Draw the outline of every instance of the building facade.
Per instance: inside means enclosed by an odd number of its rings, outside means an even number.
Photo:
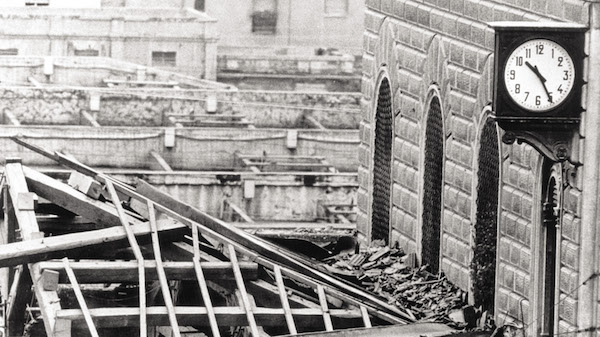
[[[187,8],[136,8],[132,7],[118,8],[111,7],[101,8],[53,8],[51,1],[48,6],[27,6],[1,9],[3,35],[0,39],[0,55],[84,56],[104,56],[212,80],[216,79],[217,35],[215,20],[209,17],[204,13]]]
[[[268,50],[279,49],[296,49],[309,48],[311,52],[316,48],[334,48],[350,54],[361,55],[361,41],[356,38],[362,34],[364,13],[364,0],[255,0],[247,1],[225,0],[207,0],[195,5],[199,9],[204,9],[208,15],[217,19],[220,36],[219,48],[225,52],[233,50],[256,49]]]
[[[359,163],[358,228],[365,241],[381,239],[414,253],[434,272],[443,272],[454,283],[469,293],[471,302],[493,312],[498,325],[513,324],[527,335],[594,335],[599,322],[596,229],[598,201],[598,146],[597,125],[598,81],[591,74],[598,71],[599,3],[594,1],[546,0],[515,1],[467,0],[454,1],[368,0],[365,20],[362,91],[366,100],[360,135]],[[504,145],[500,140],[503,133],[491,117],[494,68],[494,31],[487,23],[493,21],[565,21],[587,25],[586,44],[589,56],[584,60],[583,121],[574,140],[570,162],[552,163],[527,144]]]

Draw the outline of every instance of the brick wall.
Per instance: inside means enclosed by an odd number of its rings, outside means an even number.
[[[432,95],[440,98],[444,122],[444,152],[440,258],[441,268],[452,281],[464,290],[470,290],[472,282],[470,275],[475,218],[478,193],[487,193],[478,189],[477,174],[482,126],[487,116],[485,107],[492,101],[494,31],[485,24],[491,21],[569,20],[588,24],[588,5],[581,1],[549,1],[539,0],[519,1],[461,0],[451,1],[369,0],[365,20],[362,93],[367,101],[360,126],[361,145],[359,149],[359,229],[366,240],[370,239],[370,226],[373,142],[376,133],[374,116],[377,103],[377,85],[382,77],[387,77],[392,85],[395,135],[392,164],[393,178],[391,224],[391,243],[398,241],[406,250],[421,253],[422,239],[423,158],[428,105]],[[541,189],[540,167],[543,160],[531,146],[516,145],[501,147],[500,197],[499,201],[495,315],[500,324],[509,321],[522,322],[532,336],[540,323],[533,313],[540,314],[536,307],[540,301],[536,296],[540,258],[538,253]],[[562,302],[558,309],[560,331],[572,330],[577,320],[575,287],[579,284],[578,275],[581,187],[567,180],[564,195],[564,212],[559,242],[559,256],[560,270],[557,281]]]

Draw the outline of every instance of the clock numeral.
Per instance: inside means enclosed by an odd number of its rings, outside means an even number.
[[[526,58],[530,58],[531,56],[531,50],[532,49],[528,48],[525,50]]]
[[[544,45],[536,45],[536,54],[541,55],[543,54]]]
[[[554,47],[551,51],[551,55],[553,59],[554,57]]]
[[[558,60],[558,66],[561,67],[562,67],[563,57],[560,57],[559,55]]]
[[[512,80],[514,80],[516,75],[516,74],[515,70],[511,70],[509,73],[511,81]]]
[[[536,106],[539,106],[541,103],[541,98],[540,96],[536,96],[535,101]]]
[[[522,56],[518,56],[517,58],[516,56],[516,66],[523,66],[523,58]]]
[[[563,92],[562,85],[561,83],[557,89],[557,91],[561,93],[562,95]]]
[[[565,70],[564,73],[563,80],[568,80],[569,76],[569,71]]]
[[[520,93],[520,84],[515,84],[515,93],[518,94]]]
[[[525,100],[523,101],[527,101],[528,97],[530,93],[531,92],[524,92],[526,96],[525,95]]]

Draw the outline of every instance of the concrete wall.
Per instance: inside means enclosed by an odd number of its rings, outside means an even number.
[[[489,191],[479,189],[480,147],[484,138],[483,127],[490,111],[485,109],[492,97],[494,32],[486,23],[492,21],[566,20],[589,24],[588,3],[581,1],[505,1],[506,5],[487,0],[436,1],[384,0],[369,0],[365,20],[362,92],[367,100],[360,129],[359,167],[358,227],[368,241],[372,229],[373,179],[376,112],[379,86],[384,77],[391,83],[392,127],[393,138],[391,172],[391,242],[398,241],[403,248],[421,254],[429,242],[422,242],[423,233],[430,229],[421,227],[423,220],[424,191],[426,184],[424,156],[428,113],[433,96],[441,101],[443,135],[442,186],[437,186],[442,192],[441,202],[440,267],[450,280],[465,290],[472,290],[471,265],[477,213],[477,197]],[[539,335],[542,296],[543,232],[541,228],[541,175],[542,157],[527,144],[514,144],[500,148],[500,188],[495,295],[495,317],[499,325],[512,321],[523,327],[529,336]],[[582,188],[581,169],[566,164],[572,178],[564,182],[564,205],[558,239],[556,286],[556,331],[560,333],[576,330],[579,318],[590,314],[582,311],[589,303],[578,299],[577,286],[583,282],[578,273],[581,264],[580,247]]]
[[[256,221],[316,221],[323,212],[319,208],[319,204],[345,204],[350,205],[355,203],[357,185],[355,173],[339,173],[317,181],[314,185],[307,185],[303,183],[305,177],[311,175],[269,174],[257,174],[246,172],[220,172],[227,175],[228,180],[217,179],[224,176],[217,173],[190,172],[186,173],[159,173],[147,171],[142,174],[144,180],[182,201],[200,209],[218,218],[222,208],[222,201],[226,199],[242,208]],[[111,175],[123,181],[135,184],[139,174],[133,174],[111,173]],[[255,189],[255,193],[244,196],[244,186],[246,181],[250,181]]]
[[[90,112],[101,125],[120,126],[167,126],[172,124],[168,121],[169,114],[206,114],[207,101],[217,102],[217,114],[245,116],[248,121],[257,127],[270,128],[311,128],[305,117],[310,116],[327,128],[336,129],[358,129],[360,118],[360,94],[349,93],[345,94],[249,91],[226,91],[138,89],[122,90],[99,88],[15,88],[0,89],[0,109],[5,124],[11,123],[4,116],[5,111],[12,113],[22,124],[45,125],[89,125],[81,115],[82,111]],[[99,110],[92,110],[90,103],[91,97],[97,98]]]
[[[157,151],[174,170],[201,171],[222,170],[227,171],[242,168],[235,154],[259,156],[322,156],[333,166],[344,172],[351,172],[357,169],[356,147],[358,143],[358,132],[354,130],[300,130],[268,129],[195,128],[117,127],[53,126],[1,126],[0,146],[3,150],[0,156],[0,160],[13,156],[22,157],[25,164],[42,166],[55,165],[52,161],[28,150],[10,140],[10,136],[20,136],[26,141],[53,151],[67,151],[84,163],[93,167],[134,168],[133,169],[147,168],[154,162],[149,152]],[[294,139],[293,146],[289,140]]]
[[[253,9],[253,1],[218,0],[206,0],[206,12],[218,20],[217,24],[221,39],[219,43],[219,48],[257,48],[261,49],[268,48],[273,49],[300,46],[308,47],[311,51],[318,47],[334,48],[354,54],[360,54],[361,42],[360,37],[363,29],[364,1],[360,0],[348,0],[348,8],[347,15],[339,17],[331,17],[324,14],[324,0],[285,0],[277,1],[277,29],[275,35],[264,35],[253,33],[251,28]]]
[[[96,51],[99,56],[111,57],[148,66],[157,66],[165,69],[212,80],[216,79],[216,52],[217,34],[214,20],[203,13],[187,9],[112,8],[94,9],[64,9],[40,7],[30,8],[6,8],[2,13],[2,23],[3,35],[0,41],[0,49],[16,50],[19,55],[73,56],[77,51],[90,49]],[[175,66],[153,65],[152,52],[176,52]]]

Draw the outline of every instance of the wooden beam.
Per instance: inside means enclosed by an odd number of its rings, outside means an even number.
[[[152,244],[156,266],[156,270],[160,284],[164,302],[167,309],[173,335],[176,337],[180,337],[181,335],[174,310],[174,306],[167,278],[163,265],[156,221],[156,212],[152,203],[148,202],[147,207],[148,205],[149,220],[152,231],[151,238],[152,236]]]
[[[6,298],[7,306],[5,314],[8,325],[8,336],[19,336],[23,335],[23,330],[25,323],[24,313],[33,293],[32,290],[32,280],[26,266],[22,265],[15,268],[15,272],[9,294]]]
[[[61,182],[28,167],[23,167],[23,171],[28,183],[32,190],[42,197],[74,213],[79,215],[92,222],[105,224],[107,226],[120,226],[121,224],[119,217],[115,208],[106,203],[89,197],[68,185]],[[127,216],[129,222],[140,223],[131,217]]]
[[[25,263],[35,262],[58,256],[58,255],[68,251],[76,250],[80,248],[94,246],[126,239],[127,236],[124,229],[120,227],[113,227],[104,229],[79,233],[68,234],[12,243],[4,245],[0,245],[0,267],[14,266]],[[171,221],[159,221],[158,228],[162,232],[180,231],[184,226],[179,223],[175,223]],[[148,223],[139,223],[131,226],[132,233],[137,236],[149,235],[151,231],[150,227]]]
[[[324,289],[322,285],[318,285],[317,288],[317,292],[319,300],[321,306],[322,314],[326,330],[327,331],[333,331],[333,326],[327,302],[326,295]]]
[[[287,294],[285,288],[281,272],[281,268],[279,266],[275,266],[273,270],[275,275],[275,278],[280,297],[283,310],[284,310],[286,322],[290,335],[296,335],[297,331],[291,311]]]
[[[71,331],[70,321],[65,321],[57,318],[56,313],[61,309],[60,300],[55,290],[45,290],[41,270],[38,265],[34,263],[30,263],[28,267],[33,284],[35,293],[43,318],[46,334],[50,336],[61,337],[66,337],[70,336]],[[26,245],[30,243],[28,241],[40,236],[39,228],[37,222],[34,209],[20,209],[18,203],[20,193],[21,194],[29,192],[21,164],[16,162],[7,162],[5,169],[5,173],[9,187],[9,192],[15,216],[23,238]],[[11,244],[0,246],[0,248],[5,248]]]
[[[91,126],[96,127],[101,127],[101,126],[93,116],[88,112],[84,110],[82,110],[81,113],[82,116]]]
[[[12,125],[16,126],[20,126],[21,124],[20,122],[12,112],[7,109],[4,109],[4,114],[5,118],[7,118]]]
[[[208,320],[214,337],[220,337],[220,332],[218,326],[217,320],[215,315],[206,280],[204,272],[204,268],[202,268],[202,264],[200,262],[200,254],[198,233],[198,229],[196,227],[192,228],[193,248],[194,255],[193,258],[194,268],[196,273],[196,277],[200,288],[201,294],[207,313]]]
[[[77,262],[70,262],[71,267],[76,273],[81,284],[104,283],[133,282],[137,281],[137,262],[133,261],[79,261]],[[196,276],[193,262],[186,261],[182,262],[166,261],[162,263],[167,278],[174,280],[195,280]],[[204,273],[204,277],[209,280],[226,280],[230,281],[234,280],[232,265],[230,262],[199,262]],[[253,262],[239,262],[240,267],[243,276],[245,280],[253,280],[257,279],[258,269],[258,265]],[[59,282],[63,283],[67,282],[66,275],[62,263],[54,261],[45,261],[39,263],[42,269],[54,270],[59,272]],[[157,266],[156,261],[145,261],[144,264],[146,277],[150,280],[158,279],[158,275],[156,270]]]
[[[151,152],[150,150],[150,155],[160,167],[163,171],[165,171],[172,172],[173,170],[171,167],[163,157],[157,152],[153,150]]]
[[[248,325],[253,336],[259,336],[258,327],[253,312],[254,308],[252,308],[249,298],[239,266],[237,259],[236,252],[234,246],[230,244],[228,247],[229,257],[233,265],[233,269],[236,281],[237,286],[242,302],[243,307],[246,314],[247,318]]]
[[[112,308],[104,308],[90,309],[91,314],[98,328],[111,328],[131,326],[139,326],[139,312],[137,308],[117,307]],[[221,326],[248,326],[246,311],[240,307],[228,307],[214,307],[217,323]],[[195,307],[182,306],[174,308],[180,325],[209,326],[206,307]],[[257,325],[269,327],[279,327],[286,324],[284,311],[280,308],[272,308],[256,307],[253,312]],[[305,308],[290,309],[299,328],[317,328],[323,326],[323,318],[321,309]],[[148,325],[152,326],[163,325],[169,325],[166,307],[147,307],[147,313]],[[85,327],[82,311],[78,309],[63,309],[57,315],[58,319],[72,320],[74,327]],[[330,314],[341,321],[349,320],[360,323],[361,319],[360,313],[355,310],[339,309],[331,309]]]
[[[304,119],[313,127],[317,129],[323,130],[327,130],[327,128],[322,125],[322,124],[313,117],[308,115],[304,115]]]
[[[239,217],[243,219],[243,221],[250,223],[253,223],[254,221],[244,210],[234,203],[230,201],[225,199],[224,203],[230,207],[232,211],[236,213]]]
[[[138,244],[136,240],[135,235],[131,229],[125,213],[118,195],[112,183],[107,180],[105,184],[114,205],[117,210],[118,216],[122,226],[125,230],[128,241],[133,251],[138,264],[138,276],[139,298],[139,309],[140,331],[140,337],[147,337],[146,310],[146,288],[144,264],[144,259]]]
[[[80,288],[79,284],[73,271],[70,267],[68,258],[63,258],[62,263],[70,281],[77,300],[82,312],[88,328],[92,337],[99,337],[98,333],[95,326],[90,314],[86,303]]]

